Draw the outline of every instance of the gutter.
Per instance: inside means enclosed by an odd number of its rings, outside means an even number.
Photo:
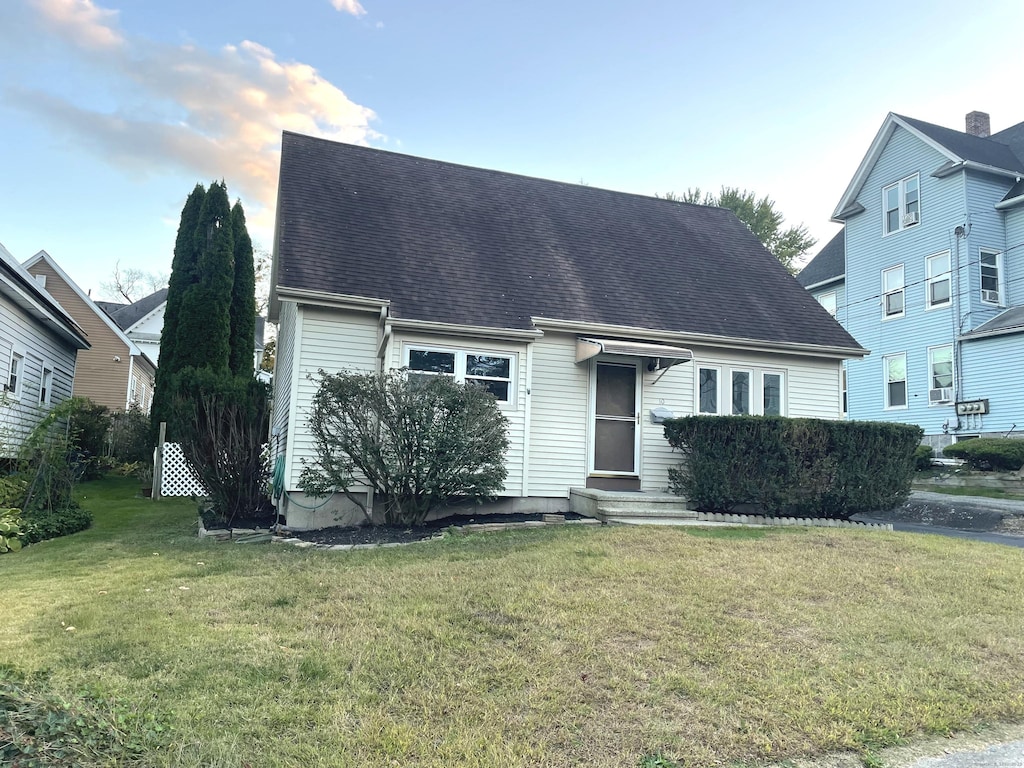
[[[521,329],[488,327],[430,321],[396,318],[392,317],[387,320],[387,327],[405,330],[427,333],[431,332],[451,335],[466,336],[481,338],[491,338],[529,341],[542,337],[543,331],[536,329]]]
[[[675,343],[686,342],[701,345],[711,345],[748,351],[773,352],[785,352],[816,357],[843,358],[863,357],[871,353],[862,347],[844,347],[785,342],[777,342],[688,332],[672,331],[596,323],[581,322],[539,317],[532,317],[534,325],[572,333],[590,333],[614,336],[629,336]]]
[[[810,285],[803,286],[805,290],[809,291],[830,285],[830,284],[845,281],[845,273]]]
[[[276,293],[279,298],[296,300],[301,303],[349,310],[379,312],[381,308],[390,306],[391,300],[339,294],[335,293],[277,286]]]

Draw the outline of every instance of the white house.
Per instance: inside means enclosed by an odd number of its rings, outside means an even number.
[[[570,487],[655,491],[667,489],[667,469],[677,462],[663,435],[662,417],[695,414],[764,414],[840,418],[842,360],[867,354],[729,211],[474,168],[284,133],[269,318],[278,325],[272,446],[286,481],[280,509],[296,529],[358,520],[351,504],[339,494],[325,502],[305,497],[297,488],[303,460],[312,456],[307,416],[318,370],[376,371],[406,367],[478,382],[493,392],[511,427],[503,510],[550,511],[567,508]]]
[[[24,438],[51,408],[72,395],[78,350],[87,350],[90,346],[82,329],[30,273],[0,244],[0,378],[4,391],[0,399],[0,457],[9,458],[15,455]]]

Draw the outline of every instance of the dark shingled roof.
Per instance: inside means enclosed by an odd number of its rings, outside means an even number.
[[[1008,145],[1010,141],[1002,141],[996,138],[999,134],[988,138],[984,138],[903,116],[897,116],[962,159],[1011,171],[1024,171],[1024,162]],[[1019,126],[1000,132],[1008,136]]]
[[[845,228],[840,230],[812,260],[806,265],[796,277],[799,283],[805,287],[816,285],[839,278],[845,274]]]
[[[859,348],[855,340],[799,285],[729,210],[681,203],[434,161],[285,132],[283,136],[275,258],[276,286],[391,300],[390,313],[397,318],[513,329],[531,328],[531,316],[780,342]]]
[[[126,330],[132,326],[167,300],[167,288],[163,288],[128,305],[115,305],[121,307],[110,311],[105,305],[107,301],[99,304],[122,330]]]
[[[1024,306],[1016,306],[1008,309],[969,332],[962,335],[967,340],[974,336],[1002,333],[1024,333]]]

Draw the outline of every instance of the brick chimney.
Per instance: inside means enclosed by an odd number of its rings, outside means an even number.
[[[977,111],[972,111],[966,115],[966,133],[975,136],[986,138],[990,136],[990,117],[988,113]]]

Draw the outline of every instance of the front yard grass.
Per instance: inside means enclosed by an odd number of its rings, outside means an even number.
[[[839,750],[871,751],[906,737],[1024,718],[1024,550],[933,536],[834,529],[700,532],[660,527],[563,527],[463,536],[401,548],[338,553],[279,546],[201,543],[195,537],[195,507],[191,502],[134,500],[135,482],[111,478],[83,486],[84,501],[97,517],[92,530],[0,557],[5,608],[0,628],[0,662],[23,675],[44,673],[47,687],[72,699],[83,689],[123,702],[173,728],[167,748],[146,755],[147,766],[636,766],[656,755],[685,766],[748,765]]]

